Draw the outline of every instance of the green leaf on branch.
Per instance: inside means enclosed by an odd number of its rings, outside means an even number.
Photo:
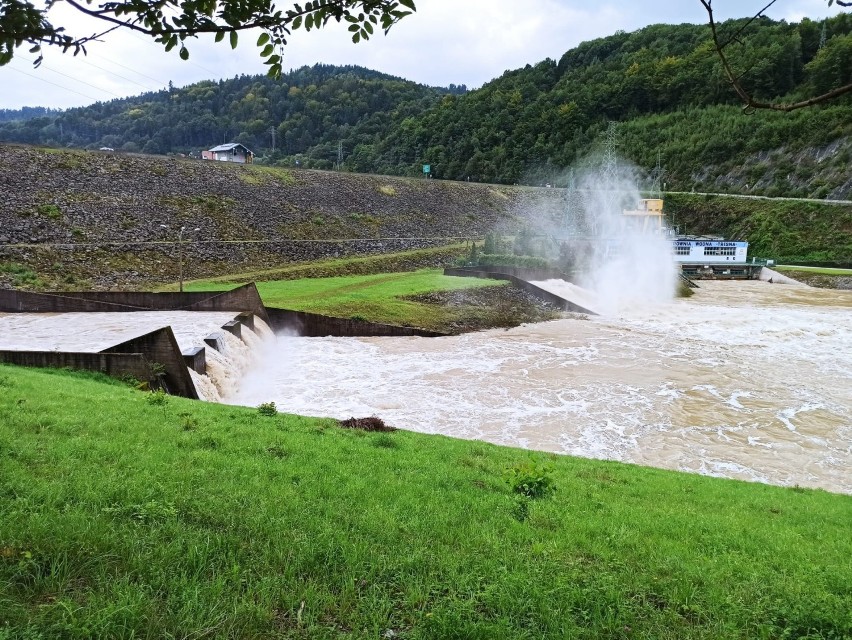
[[[238,42],[238,35],[237,31],[233,30],[230,33],[230,45],[232,49],[236,49]]]

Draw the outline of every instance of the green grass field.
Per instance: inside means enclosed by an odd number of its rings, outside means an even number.
[[[811,638],[838,639],[852,636],[852,498],[820,491],[788,489],[526,451],[409,432],[375,433],[339,429],[333,421],[280,415],[267,416],[254,409],[155,396],[91,375],[0,366],[0,639],[105,638],[508,638]],[[554,485],[551,495],[523,499],[509,483],[523,481],[531,494]]]
[[[773,268],[781,272],[798,271],[821,275],[844,276],[852,276],[852,269],[831,268],[819,267],[813,267],[790,265],[778,265]]]
[[[367,275],[398,272],[413,271],[437,264],[449,264],[466,252],[465,244],[454,244],[439,247],[357,257],[348,257],[285,265],[275,268],[234,273],[222,276],[188,281],[187,285],[191,287],[197,283],[205,286],[211,283],[217,283],[220,289],[222,285],[277,280],[292,280],[306,278],[336,277],[350,275]],[[157,289],[164,291],[177,291],[177,283],[171,283]]]
[[[481,309],[472,309],[463,305],[444,307],[403,299],[407,296],[437,291],[449,291],[474,288],[503,286],[507,283],[502,281],[444,276],[440,269],[427,269],[414,272],[390,273],[369,275],[257,282],[257,288],[266,306],[310,312],[339,317],[355,317],[375,322],[442,330],[455,323],[462,322],[471,314],[482,313]],[[186,289],[198,291],[223,289],[222,281],[192,282]]]

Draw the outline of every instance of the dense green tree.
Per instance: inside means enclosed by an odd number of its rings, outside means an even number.
[[[762,109],[789,112],[834,100],[852,94],[852,82],[842,81],[812,95],[788,97],[788,93],[795,83],[798,69],[802,63],[801,38],[792,40],[772,40],[767,43],[767,32],[750,30],[751,24],[766,20],[765,13],[777,0],[772,0],[742,25],[736,24],[729,28],[715,21],[712,0],[699,0],[707,12],[714,49],[721,63],[725,76],[747,111]],[[852,0],[828,0],[828,5],[852,6]],[[752,51],[757,41],[757,46],[763,45],[764,55],[757,58]],[[809,28],[805,34],[809,40],[809,55],[812,50],[812,32]],[[786,84],[786,89],[775,94],[770,91],[784,89]],[[820,47],[824,37],[820,34]]]
[[[53,23],[49,13],[56,3],[52,1],[38,7],[28,0],[0,0],[0,66],[10,62],[18,48],[28,45],[31,53],[39,53],[42,46],[57,47],[65,51],[84,52],[87,44],[118,28],[141,33],[152,37],[169,51],[177,47],[182,60],[190,57],[186,41],[201,34],[214,34],[217,43],[227,36],[232,49],[238,45],[238,32],[249,29],[262,29],[257,44],[272,76],[281,75],[281,51],[293,29],[303,28],[308,31],[322,27],[332,20],[347,22],[354,42],[368,39],[377,27],[386,32],[401,19],[415,10],[414,0],[311,0],[303,4],[293,3],[281,10],[272,0],[84,0],[65,0],[62,4],[104,24],[101,32],[85,37],[77,37],[68,33],[63,25]],[[41,62],[40,52],[35,64]]]

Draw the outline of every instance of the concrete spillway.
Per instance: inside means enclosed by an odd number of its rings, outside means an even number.
[[[229,312],[148,311],[132,313],[109,312],[101,313],[0,313],[0,362],[38,366],[60,366],[104,371],[113,375],[129,375],[144,381],[165,367],[167,378],[162,384],[170,392],[195,398],[219,401],[237,389],[240,378],[250,365],[264,341],[275,338],[263,320],[249,315]]]
[[[593,314],[598,315],[604,313],[605,306],[599,296],[594,292],[562,279],[549,279],[542,281],[530,281],[530,284],[537,287],[542,290],[560,298],[565,301],[565,305],[574,307],[584,309]]]
[[[130,376],[172,393],[192,398],[209,397],[206,393],[199,394],[196,384],[206,373],[208,351],[213,364],[228,349],[225,358],[233,360],[245,343],[242,339],[243,327],[253,335],[256,328],[263,327],[268,316],[254,285],[249,284],[230,291],[173,293],[129,292],[70,292],[36,293],[11,290],[0,290],[0,362],[27,366],[62,367],[100,371],[117,377]],[[216,385],[204,384],[212,391]],[[212,399],[220,399],[218,393]]]
[[[57,367],[100,371],[117,377],[131,376],[178,395],[219,401],[235,392],[243,373],[260,350],[260,343],[275,337],[270,327],[292,335],[378,336],[383,335],[437,335],[407,327],[397,327],[344,318],[336,318],[280,309],[265,309],[254,283],[226,291],[166,293],[138,292],[68,292],[38,293],[0,289],[0,361],[24,366]]]
[[[563,310],[596,315],[598,312],[586,304],[596,300],[593,292],[583,289],[564,280],[560,272],[553,270],[531,269],[508,267],[498,267],[493,269],[485,268],[446,268],[443,275],[484,278],[509,281],[516,287],[528,292],[545,301],[553,304]],[[562,283],[558,287],[555,283]]]

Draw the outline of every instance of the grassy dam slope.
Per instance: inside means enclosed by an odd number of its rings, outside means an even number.
[[[134,287],[177,279],[178,229],[184,225],[185,276],[197,278],[349,255],[365,255],[430,247],[479,238],[491,230],[514,235],[524,226],[550,229],[565,210],[563,190],[301,170],[288,170],[166,157],[49,149],[0,144],[0,190],[6,199],[0,215],[0,286],[58,289]],[[801,259],[849,261],[852,244],[852,206],[790,201],[678,195],[667,199],[666,206],[684,233],[714,233],[751,240],[755,254],[781,261]]]

